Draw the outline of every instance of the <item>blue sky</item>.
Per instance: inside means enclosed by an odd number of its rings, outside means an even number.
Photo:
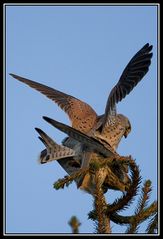
[[[152,6],[17,6],[6,6],[6,232],[11,233],[71,233],[71,228],[67,223],[72,216],[76,215],[82,224],[80,228],[80,233],[93,233],[95,228],[92,221],[87,219],[87,214],[92,208],[93,201],[91,196],[77,189],[74,183],[64,190],[54,191],[53,184],[56,180],[67,175],[57,162],[42,165],[38,164],[37,159],[40,152],[44,147],[37,137],[38,133],[33,128],[38,127],[42,129],[59,143],[66,135],[54,128],[42,119],[43,115],[53,118],[64,123],[69,124],[68,116],[56,105],[44,96],[34,90],[10,77],[8,73],[14,73],[44,84],[74,96],[90,104],[98,114],[104,113],[105,105],[109,92],[117,82],[124,68],[132,57],[142,46],[148,42],[153,45],[153,58],[149,71],[143,79],[131,93],[123,101],[118,104],[118,112],[128,116],[132,125],[132,131],[127,139],[122,140],[117,152],[123,155],[132,155],[141,169],[142,182],[148,178],[152,181],[153,189],[149,203],[157,198],[157,62],[157,6]],[[110,190],[106,195],[107,201],[110,203],[122,193]],[[122,228],[112,223],[112,233],[124,232],[126,227]],[[133,212],[135,203],[125,213],[129,215]],[[144,226],[140,226],[139,232],[144,232]]]

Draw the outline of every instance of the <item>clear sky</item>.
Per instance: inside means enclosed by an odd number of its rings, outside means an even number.
[[[70,233],[71,229],[67,222],[75,214],[82,224],[80,228],[81,233],[94,233],[95,226],[92,221],[87,219],[87,214],[92,208],[92,196],[77,189],[74,183],[67,188],[57,191],[53,189],[53,184],[58,178],[62,178],[66,173],[57,162],[42,165],[38,164],[37,159],[40,152],[44,147],[38,138],[38,133],[33,128],[38,127],[42,129],[59,143],[66,135],[51,126],[41,118],[45,115],[64,123],[69,124],[68,116],[55,104],[40,93],[10,77],[8,73],[14,73],[44,84],[74,96],[90,104],[98,114],[103,114],[107,98],[110,91],[117,82],[124,68],[133,56],[144,44],[149,43],[153,45],[153,58],[149,71],[143,79],[130,94],[123,101],[118,104],[118,111],[128,117],[132,125],[132,131],[127,139],[122,140],[117,152],[123,155],[132,155],[141,169],[142,183],[147,179],[152,180],[153,189],[149,203],[157,199],[157,73],[157,6],[151,6],[19,6],[6,6],[6,144],[6,232],[11,233]],[[122,194],[111,190],[106,194],[107,202],[113,202],[116,197]],[[112,224],[113,233],[125,231],[126,226],[122,227]],[[129,215],[134,211],[134,203],[127,212],[121,212]],[[140,226],[139,232],[144,232],[144,226]]]

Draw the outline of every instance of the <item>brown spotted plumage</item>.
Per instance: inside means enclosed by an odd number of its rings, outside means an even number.
[[[82,132],[87,133],[93,137],[97,138],[104,141],[109,144],[115,149],[116,149],[122,137],[127,137],[127,136],[131,129],[131,125],[128,119],[124,116],[116,113],[116,104],[124,98],[128,94],[132,91],[132,90],[144,76],[148,72],[151,61],[152,55],[151,51],[153,46],[147,43],[144,47],[140,49],[130,61],[124,70],[117,84],[113,88],[110,93],[108,98],[105,110],[105,114],[101,116],[97,116],[96,112],[86,103],[74,97],[44,85],[27,79],[14,74],[10,74],[11,76],[20,81],[37,90],[52,100],[60,106],[68,115],[71,121],[72,127]]]
[[[47,86],[30,80],[16,75],[14,74],[10,74],[11,76],[20,81],[35,89],[45,95],[56,103],[57,103],[59,107],[65,111],[68,115],[71,122],[72,126],[73,127],[83,132],[88,132],[94,125],[96,121],[97,117],[97,115],[95,111],[86,103],[74,97],[59,91]]]
[[[62,131],[68,134],[69,138],[64,141],[63,146],[60,146],[50,140],[46,141],[48,137],[44,132],[39,129],[36,129],[41,136],[40,139],[45,145],[46,149],[41,152],[40,159],[42,163],[51,161],[57,159],[66,172],[70,173],[69,169],[66,170],[67,164],[69,162],[75,164],[81,167],[88,167],[92,158],[103,158],[117,156],[116,150],[123,136],[126,138],[131,130],[131,125],[129,119],[125,116],[116,112],[116,104],[128,95],[148,71],[151,63],[152,53],[151,54],[152,46],[147,43],[138,51],[130,61],[124,70],[117,84],[113,88],[110,93],[107,101],[105,111],[103,115],[98,116],[96,112],[86,103],[72,96],[42,84],[27,79],[14,74],[9,74],[14,78],[24,83],[40,92],[55,102],[62,109],[68,114],[72,127],[70,127],[46,117],[44,119]],[[122,181],[128,179],[126,175],[125,169],[119,174],[119,178],[122,177]],[[47,145],[47,142],[50,142],[51,146]],[[115,170],[113,174],[118,176]],[[72,171],[76,169],[73,168]]]

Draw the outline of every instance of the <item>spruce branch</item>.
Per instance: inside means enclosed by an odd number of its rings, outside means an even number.
[[[156,232],[158,229],[158,214],[156,213],[151,219],[146,230],[146,233],[151,234],[157,233]]]
[[[68,223],[70,226],[72,230],[72,233],[76,234],[79,233],[79,227],[81,224],[77,218],[76,216],[72,216],[69,222]]]
[[[94,200],[95,210],[97,214],[97,226],[96,226],[98,234],[99,233],[111,233],[110,222],[109,218],[107,217],[106,216],[105,212],[107,207],[106,202],[103,191],[101,186],[103,182],[101,179],[105,178],[104,174],[105,174],[104,170],[101,168],[102,169],[98,169],[95,174],[95,184],[96,186],[94,196]]]
[[[120,225],[129,225],[125,233],[136,233],[138,230],[140,224],[147,219],[153,216],[149,224],[147,230],[146,228],[147,233],[153,233],[157,228],[157,219],[156,215],[157,211],[157,202],[153,202],[150,206],[147,207],[148,200],[152,189],[150,180],[146,180],[141,191],[141,194],[134,215],[128,216],[123,216],[118,214],[118,212],[127,208],[133,201],[135,196],[137,195],[141,180],[140,171],[138,166],[135,161],[130,157],[123,157],[119,158],[104,159],[102,162],[98,161],[92,161],[89,166],[89,168],[81,169],[74,173],[61,179],[54,183],[54,188],[59,189],[69,185],[73,180],[77,181],[81,176],[84,180],[85,175],[89,174],[93,181],[94,193],[92,194],[94,197],[94,209],[88,214],[88,218],[94,220],[96,225],[96,229],[97,233],[111,233],[110,220]],[[117,190],[124,191],[126,190],[120,198],[115,200],[111,205],[107,204],[104,195],[104,187]],[[130,185],[125,184],[121,182],[117,175],[118,170],[114,172],[119,166],[119,168],[125,164],[127,164],[130,170],[131,174],[131,178]],[[69,224],[71,223],[73,233],[78,233],[78,229],[74,229],[77,227],[78,223],[73,219]],[[122,171],[127,174],[127,171]]]
[[[107,210],[106,212],[108,216],[113,214],[114,212],[118,213],[117,212],[126,208],[131,204],[134,198],[137,194],[138,188],[141,181],[140,172],[139,168],[136,164],[134,160],[130,158],[130,160],[128,161],[130,169],[131,169],[131,184],[126,194],[124,193],[122,197],[120,198],[115,200],[112,204],[108,205]],[[96,220],[95,219],[97,215],[95,211],[91,211],[90,213],[89,211],[88,218],[94,220]]]
[[[154,214],[156,216],[151,219],[151,225],[153,222],[153,228],[155,224],[157,227],[157,202],[153,202],[150,206],[143,210],[140,216],[141,216],[140,223],[141,223],[150,217]],[[128,216],[124,216],[118,214],[118,213],[114,213],[110,215],[110,217],[111,221],[112,221],[117,224],[123,225],[124,224],[131,224],[135,221],[135,217],[138,215]],[[148,227],[146,231],[150,230],[149,229]],[[94,217],[93,214],[92,217]],[[150,228],[150,223],[149,226]]]
[[[110,217],[111,221],[112,221],[117,224],[122,225],[130,224],[132,220],[132,216],[124,216],[118,214],[118,213],[114,213],[110,215]]]
[[[144,183],[144,185],[141,192],[140,198],[138,202],[137,207],[135,211],[135,214],[140,214],[145,207],[147,206],[148,200],[150,195],[149,195],[152,189],[151,186],[151,182],[150,180],[146,180]]]
[[[86,174],[89,170],[87,169],[81,169],[79,170],[78,171],[74,173],[69,176],[65,176],[64,178],[60,179],[57,180],[53,185],[53,186],[56,190],[61,189],[63,189],[65,185],[66,186],[68,187],[73,181],[74,180],[80,177],[81,176]]]
[[[149,207],[145,208],[147,204],[147,202],[149,198],[149,193],[150,193],[152,189],[151,188],[151,182],[152,181],[148,180],[147,181],[146,180],[142,189],[141,195],[139,200],[138,203],[137,207],[135,211],[135,215],[133,216],[132,221],[129,226],[126,232],[129,233],[133,233],[137,232],[139,224],[143,222],[145,220],[150,217],[155,213],[157,212],[157,202],[153,202]]]
[[[131,170],[131,182],[132,182],[126,194],[125,194],[119,199],[115,200],[115,201],[112,205],[107,205],[107,209],[105,213],[106,213],[109,219],[117,224],[124,225],[129,225],[127,230],[126,233],[133,233],[137,232],[140,223],[141,223],[153,215],[156,214],[157,210],[157,202],[153,202],[150,206],[147,207],[147,203],[152,189],[151,186],[151,182],[150,180],[146,180],[141,191],[141,195],[139,201],[138,200],[138,205],[135,211],[135,214],[130,216],[122,216],[117,213],[119,211],[129,206],[133,200],[133,199],[137,194],[141,179],[140,174],[139,167],[138,167],[133,159],[132,158],[129,162],[129,166]],[[90,212],[89,211],[88,218],[93,220],[97,220],[97,212],[98,211],[94,210]],[[152,228],[156,228],[157,222],[156,217],[151,223],[151,231],[155,229]]]
[[[157,201],[153,201],[155,202],[151,203],[151,205],[145,208],[140,215],[141,219],[141,222],[145,220],[150,216],[152,216],[156,213],[157,213],[158,208],[158,204]]]
[[[129,226],[126,231],[126,233],[135,233],[137,231],[139,224],[140,224],[147,219],[152,216],[156,213],[157,213],[157,202],[153,202],[150,206],[144,209],[139,213],[132,216],[130,221],[131,221]]]
[[[141,180],[139,167],[138,167],[133,159],[130,159],[129,162],[129,166],[131,170],[131,185],[130,185],[128,190],[126,194],[125,192],[122,197],[118,199],[117,199],[110,205],[108,205],[107,212],[108,215],[113,214],[111,213],[117,212],[121,210],[125,209],[133,202],[134,198],[137,194],[137,193]]]

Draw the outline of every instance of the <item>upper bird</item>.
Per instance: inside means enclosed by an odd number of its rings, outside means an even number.
[[[84,102],[74,97],[47,86],[30,80],[11,73],[10,75],[16,79],[26,84],[42,93],[59,105],[68,115],[72,125],[72,127],[95,138],[104,143],[109,144],[115,151],[120,141],[123,136],[126,137],[131,130],[131,125],[127,117],[121,114],[117,114],[116,109],[116,104],[128,95],[132,90],[145,75],[148,71],[151,63],[151,59],[153,54],[151,52],[153,46],[147,43],[137,52],[129,62],[123,72],[117,84],[113,88],[110,93],[106,104],[105,113],[99,117],[91,106]]]

